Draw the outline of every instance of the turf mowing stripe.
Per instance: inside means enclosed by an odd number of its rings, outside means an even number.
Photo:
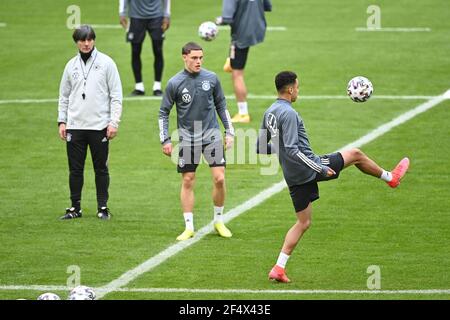
[[[158,254],[150,258],[138,266],[124,273],[118,278],[98,289],[97,296],[99,300],[107,294],[114,291],[126,285],[140,276],[161,264],[171,257],[194,244],[200,240],[206,235],[214,231],[213,221],[199,230],[193,238],[172,245]],[[414,108],[404,113],[391,121],[380,126],[359,139],[345,146],[338,151],[352,147],[360,147],[372,141],[388,132],[394,128],[437,105],[450,97],[450,89],[441,95],[437,96]],[[224,214],[224,222],[226,223],[243,213],[253,208],[284,189],[286,182],[282,180],[261,192],[242,204],[232,209]]]
[[[57,103],[59,99],[53,98],[47,98],[45,99],[18,99],[0,100],[0,104],[24,104],[47,103]],[[426,96],[422,95],[412,96],[379,95],[375,95],[370,98],[372,99],[395,100],[429,100],[438,96]],[[350,98],[347,96],[329,95],[312,95],[308,96],[303,96],[299,98],[302,100],[334,100],[332,99],[346,100]],[[157,100],[161,100],[161,97],[147,96],[142,97],[124,97],[123,100],[126,101],[134,101]],[[249,99],[260,100],[273,100],[278,97],[274,95],[256,95],[250,94],[246,97]],[[235,100],[235,95],[231,96],[226,96],[226,99],[231,100]]]

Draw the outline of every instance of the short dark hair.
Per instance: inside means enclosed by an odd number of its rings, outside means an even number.
[[[188,54],[193,50],[203,50],[201,46],[198,44],[194,42],[187,42],[182,48],[182,55]]]
[[[94,29],[91,26],[87,25],[81,25],[75,29],[72,36],[74,41],[75,42],[89,40],[95,40],[96,37]]]
[[[286,86],[295,84],[297,77],[297,76],[294,72],[288,71],[285,71],[278,73],[275,78],[275,85],[278,92],[281,92]]]

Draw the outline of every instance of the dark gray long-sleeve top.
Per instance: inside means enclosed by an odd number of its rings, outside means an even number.
[[[132,18],[147,19],[162,17],[170,17],[170,0],[119,0],[119,16],[128,16]]]
[[[223,0],[222,17],[222,23],[231,25],[231,38],[233,43],[239,48],[246,48],[262,42],[264,40],[266,28],[265,11],[272,11],[272,5],[270,0]]]
[[[214,140],[222,139],[222,135],[216,114],[218,114],[224,126],[227,135],[234,136],[234,131],[229,113],[226,106],[226,100],[220,82],[215,73],[202,68],[199,73],[191,73],[186,70],[181,71],[168,81],[161,105],[159,113],[160,143],[165,144],[171,142],[169,131],[169,114],[174,104],[176,105],[177,115],[177,127],[181,145],[202,145],[210,143]]]
[[[312,180],[319,174],[326,176],[328,167],[321,164],[320,158],[312,151],[302,118],[299,115],[292,107],[291,103],[283,99],[277,99],[265,112],[258,139],[257,148],[257,153],[271,153],[273,152],[278,154],[280,164],[282,168],[285,180],[289,186],[304,184]]]

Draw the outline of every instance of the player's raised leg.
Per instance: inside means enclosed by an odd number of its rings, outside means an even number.
[[[269,280],[275,280],[281,282],[288,283],[290,281],[286,274],[285,270],[287,262],[290,256],[303,235],[307,231],[311,224],[312,208],[312,204],[310,203],[304,210],[297,212],[297,221],[290,229],[286,234],[283,246],[278,258],[276,265],[272,269],[269,274]]]
[[[227,238],[232,237],[232,233],[225,225],[223,221],[224,202],[226,193],[225,178],[225,166],[220,166],[218,167],[211,167],[211,170],[213,182],[213,188],[212,195],[214,206],[214,227],[220,236]]]
[[[182,182],[180,196],[182,209],[185,222],[185,228],[184,232],[177,237],[178,241],[186,240],[194,236],[193,210],[194,206],[194,196],[195,176],[195,172],[186,172],[182,174]]]
[[[391,172],[387,171],[383,169],[376,163],[366,155],[358,148],[354,148],[340,152],[344,161],[344,168],[345,168],[351,165],[355,165],[362,172],[384,180],[390,187],[395,188],[399,185],[401,180],[408,170],[410,161],[407,157],[403,158]]]

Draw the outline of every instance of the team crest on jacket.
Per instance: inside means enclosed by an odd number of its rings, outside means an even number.
[[[204,80],[203,82],[202,80],[202,88],[204,91],[208,91],[211,87],[210,82],[208,80]]]
[[[73,80],[76,81],[79,77],[79,73],[75,71],[72,75]]]

